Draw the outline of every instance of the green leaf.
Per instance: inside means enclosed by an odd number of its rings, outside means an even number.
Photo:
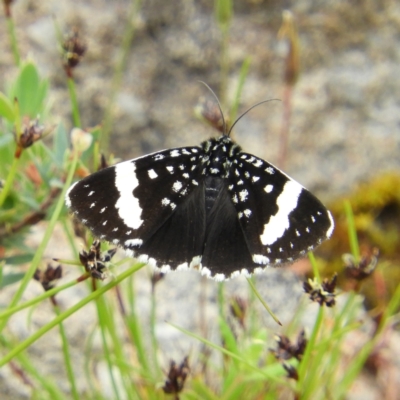
[[[4,288],[4,287],[22,280],[25,274],[23,273],[14,273],[16,274],[11,274],[3,275],[2,280],[0,284],[0,289]]]
[[[40,115],[44,109],[44,101],[46,97],[48,88],[48,81],[40,79],[36,66],[32,62],[28,62],[21,67],[20,72],[11,90],[10,97],[13,98],[17,98],[19,104],[20,112],[22,116],[26,115],[33,119]]]
[[[15,118],[15,114],[13,105],[11,101],[1,92],[0,93],[0,116],[1,116],[11,122],[14,122]]]
[[[6,265],[19,265],[31,262],[33,258],[34,253],[25,253],[27,254],[22,254],[8,257],[2,258],[0,258],[0,263],[4,261]]]
[[[218,22],[221,26],[227,27],[230,23],[232,19],[233,10],[232,1],[230,0],[216,0],[215,5],[215,12],[216,18]]]

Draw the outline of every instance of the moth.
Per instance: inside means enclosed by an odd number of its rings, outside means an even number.
[[[205,141],[198,146],[174,148],[160,151],[111,166],[90,175],[72,185],[66,195],[66,203],[74,215],[86,225],[96,237],[124,248],[129,255],[154,265],[164,272],[194,268],[199,270],[201,274],[219,281],[243,274],[247,275],[263,270],[267,267],[290,263],[301,257],[331,236],[335,224],[330,213],[315,196],[276,167],[260,158],[242,151],[241,147],[232,140],[228,133]]]

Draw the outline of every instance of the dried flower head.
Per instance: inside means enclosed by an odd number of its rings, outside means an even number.
[[[62,269],[61,264],[54,268],[49,264],[48,263],[46,270],[42,271],[44,270],[37,269],[34,274],[34,279],[40,282],[42,285],[45,291],[47,291],[53,288],[54,286],[54,281],[61,278],[62,276]]]
[[[165,273],[158,271],[154,271],[151,277],[151,283],[152,291],[156,290],[155,289],[156,284],[162,280],[165,276]]]
[[[282,25],[278,33],[279,39],[286,39],[288,43],[288,51],[286,56],[285,65],[285,74],[284,79],[286,84],[290,86],[294,85],[298,79],[300,67],[300,52],[299,39],[297,30],[293,14],[287,10],[283,10],[283,20]]]
[[[214,128],[219,132],[223,133],[224,127],[224,122],[223,117],[221,113],[221,110],[218,105],[213,101],[206,100],[202,99],[196,107],[195,109],[195,113],[203,118]]]
[[[297,381],[299,378],[297,370],[295,367],[289,364],[285,363],[283,363],[283,368],[286,370],[288,378],[289,378],[293,379]]]
[[[79,153],[82,153],[88,149],[91,145],[93,140],[93,135],[85,131],[80,128],[73,128],[71,132],[71,142],[73,149]]]
[[[233,316],[234,317],[238,320],[242,328],[246,327],[245,326],[245,319],[247,308],[247,303],[244,299],[239,296],[235,296],[231,299],[230,304],[230,311]]]
[[[18,158],[23,150],[33,145],[37,141],[41,139],[44,135],[45,131],[44,126],[39,125],[39,120],[35,119],[34,121],[28,120],[24,120],[22,128],[22,132],[17,139],[17,144],[16,157]]]
[[[101,170],[107,168],[109,166],[107,161],[103,153],[101,153],[100,159],[100,163],[98,169],[99,170]]]
[[[4,8],[5,12],[4,12],[6,17],[9,18],[11,18],[11,7],[10,7],[14,0],[3,0]]]
[[[288,360],[292,358],[296,358],[300,361],[304,353],[307,344],[307,340],[305,337],[305,333],[303,329],[299,334],[297,339],[297,343],[292,344],[290,340],[287,336],[283,335],[278,335],[275,337],[278,346],[277,349],[272,349],[270,350],[278,360]]]
[[[182,362],[178,367],[174,361],[170,361],[170,368],[167,375],[167,378],[163,387],[162,388],[165,394],[174,394],[176,395],[181,392],[184,386],[185,381],[190,371],[187,355]]]
[[[379,252],[378,248],[373,248],[373,249],[365,253],[358,262],[353,255],[349,254],[344,254],[342,257],[344,263],[345,271],[346,276],[357,281],[361,281],[368,277],[373,273],[376,268],[378,260]]]
[[[68,34],[62,44],[63,56],[63,62],[64,68],[68,76],[72,78],[72,70],[78,65],[81,60],[87,49],[86,43],[80,38],[78,29],[74,29],[72,33]]]
[[[109,262],[114,255],[118,249],[112,249],[102,253],[100,250],[100,245],[101,245],[99,240],[95,240],[92,244],[90,248],[89,252],[82,250],[79,254],[80,261],[83,266],[87,272],[91,274],[92,277],[96,279],[103,280],[106,278],[106,272],[105,274],[106,267],[105,263]]]
[[[336,285],[337,277],[336,273],[331,280],[325,278],[321,284],[315,279],[310,279],[303,283],[303,287],[306,293],[308,293],[311,300],[320,304],[321,305],[325,304],[327,307],[331,307],[335,305],[335,293],[334,293]]]

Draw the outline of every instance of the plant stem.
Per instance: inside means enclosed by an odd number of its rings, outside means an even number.
[[[20,64],[20,55],[16,38],[14,21],[11,16],[7,17],[6,18],[7,28],[10,40],[11,47],[15,63],[18,67]]]
[[[78,158],[78,154],[76,151],[75,153],[69,169],[67,178],[62,191],[55,208],[42,240],[34,256],[30,266],[19,286],[10,303],[8,308],[14,307],[20,300],[28,284],[32,278],[42,258],[44,252],[53,232],[55,226],[58,221],[64,202],[65,194],[71,183],[77,164]],[[5,318],[0,324],[0,333],[8,322],[8,318]]]
[[[77,390],[75,376],[74,376],[72,364],[69,350],[69,346],[68,341],[64,327],[61,321],[59,327],[62,343],[62,347],[64,358],[65,365],[67,374],[71,387],[72,396],[74,400],[79,400],[80,398],[79,394]],[[54,309],[57,316],[60,315],[60,311],[59,307],[55,304]]]
[[[21,157],[14,157],[12,165],[3,188],[0,193],[0,207],[2,207],[4,203],[5,199],[6,199],[13,184]]]
[[[95,291],[70,308],[59,315],[50,322],[39,329],[33,334],[25,340],[17,345],[4,357],[0,361],[0,367],[4,365],[11,360],[11,359],[31,345],[47,332],[64,320],[76,312],[90,302],[103,294],[135,272],[140,269],[146,264],[142,263],[138,263],[125,271],[118,276],[112,281]]]
[[[72,77],[68,77],[67,79],[67,83],[69,91],[70,96],[72,113],[73,119],[74,127],[81,127],[81,121],[79,112],[79,108],[77,99],[75,82],[74,81]]]
[[[348,225],[348,230],[349,240],[351,251],[356,260],[359,261],[360,259],[360,252],[355,224],[354,216],[351,205],[350,201],[346,200],[344,203],[345,211],[346,216]]]

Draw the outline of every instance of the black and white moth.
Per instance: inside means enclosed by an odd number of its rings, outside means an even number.
[[[266,267],[289,263],[302,256],[331,236],[334,226],[332,216],[316,197],[273,165],[253,155],[244,152],[227,134],[207,140],[199,146],[168,149],[114,165],[92,174],[72,185],[66,195],[66,203],[73,213],[99,238],[123,247],[128,254],[158,267],[164,272],[192,268],[198,269],[202,274],[219,281],[243,274],[247,275],[262,270]]]

